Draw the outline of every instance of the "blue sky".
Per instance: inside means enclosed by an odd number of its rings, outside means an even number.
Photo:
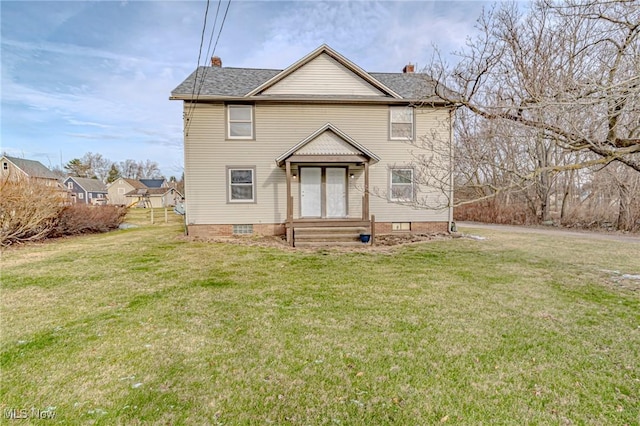
[[[113,161],[149,159],[158,162],[163,174],[179,176],[182,172],[182,107],[180,102],[167,100],[171,91],[195,69],[198,58],[206,1],[2,1],[0,5],[1,33],[1,151],[10,155],[37,160],[50,167],[63,164],[88,152],[99,153]],[[325,42],[367,71],[398,72],[409,62],[422,66],[428,62],[435,44],[445,53],[458,49],[474,31],[474,25],[486,1],[396,1],[380,2],[358,1],[300,1],[292,2],[232,0],[216,52],[222,58],[223,66],[283,69]],[[209,64],[206,52],[218,2],[211,0],[201,64]],[[223,0],[215,34],[218,30],[227,1]]]

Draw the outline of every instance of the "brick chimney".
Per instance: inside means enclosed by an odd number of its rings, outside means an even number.
[[[213,56],[211,59],[211,66],[214,67],[222,67],[222,63],[221,58],[217,56]]]
[[[404,73],[414,73],[415,71],[415,66],[412,64],[410,63],[404,67],[402,71]]]

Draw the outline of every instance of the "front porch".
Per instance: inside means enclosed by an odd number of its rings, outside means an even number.
[[[369,244],[373,243],[375,218],[370,217],[369,182],[369,170],[370,164],[377,162],[379,158],[345,134],[328,123],[275,160],[278,166],[284,167],[286,175],[286,221],[285,226],[287,243],[292,246],[312,245],[317,246],[362,245],[361,234],[370,235]],[[350,188],[349,182],[359,180],[360,184]],[[297,192],[294,196],[292,185],[295,180]],[[362,194],[360,199],[358,193]]]

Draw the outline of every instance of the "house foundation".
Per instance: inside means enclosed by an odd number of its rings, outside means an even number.
[[[224,224],[188,225],[188,233],[189,237],[197,239],[205,239],[217,237],[226,237],[236,235],[282,236],[286,234],[286,227],[284,223],[282,224],[251,224],[250,226],[243,224],[236,225]],[[390,222],[375,222],[375,230],[376,234],[408,233],[448,233],[448,222],[409,222],[409,230],[394,230],[394,223]]]

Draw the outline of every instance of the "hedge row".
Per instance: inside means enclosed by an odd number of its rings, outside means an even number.
[[[127,208],[114,206],[92,206],[81,204],[68,205],[65,193],[59,189],[28,180],[13,181],[5,179],[0,182],[0,245],[6,246],[19,242],[33,241],[62,236],[104,232],[117,228],[123,222]]]

